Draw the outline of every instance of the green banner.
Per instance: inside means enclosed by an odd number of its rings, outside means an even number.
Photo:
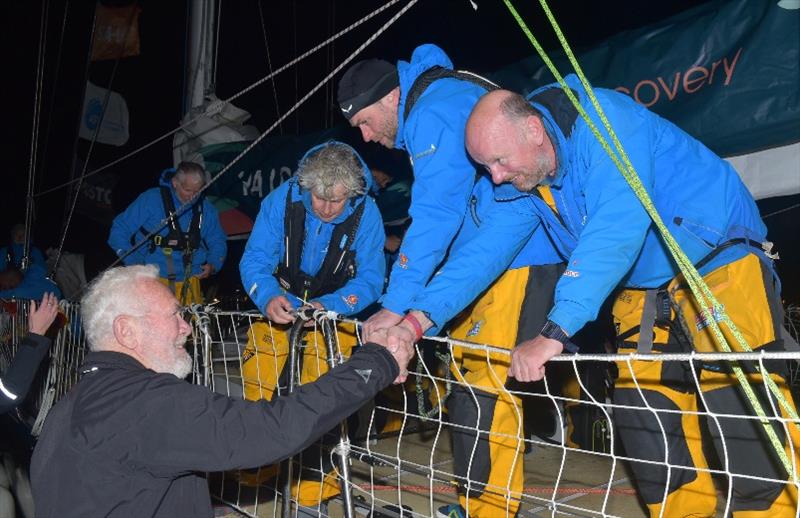
[[[619,34],[584,52],[576,51],[578,61],[593,86],[617,89],[675,123],[723,156],[736,155],[800,141],[800,2],[793,0],[770,1],[760,0],[722,0],[705,4],[653,25]],[[491,76],[503,87],[526,93],[555,79],[537,55],[502,69]],[[559,72],[565,75],[573,70],[561,51],[550,54]]]

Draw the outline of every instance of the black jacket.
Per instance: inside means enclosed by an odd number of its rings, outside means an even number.
[[[31,477],[37,517],[73,516],[168,517],[213,516],[204,472],[256,467],[273,463],[301,451],[322,434],[362,406],[399,374],[398,364],[385,348],[368,343],[348,361],[311,384],[304,385],[289,396],[277,398],[273,402],[234,400],[166,374],[156,374],[128,355],[112,352],[90,352],[82,368],[82,380],[51,410],[33,455]]]
[[[31,383],[36,374],[40,363],[48,350],[51,340],[44,336],[32,333],[28,333],[19,346],[12,362],[0,381],[0,414],[4,414],[18,405],[25,399]]]

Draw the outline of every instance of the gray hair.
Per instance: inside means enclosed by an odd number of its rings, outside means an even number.
[[[198,176],[203,182],[205,185],[206,179],[205,171],[202,166],[194,162],[181,161],[176,169],[175,178],[181,181],[190,176]]]
[[[518,121],[529,116],[534,116],[541,119],[541,113],[535,108],[521,95],[517,93],[510,92],[510,93],[500,104],[500,109],[503,115],[507,117],[509,120]]]
[[[362,162],[351,148],[343,144],[333,143],[323,147],[301,161],[297,173],[298,181],[301,187],[308,190],[321,199],[331,199],[334,195],[334,189],[336,185],[341,185],[347,190],[348,198],[363,194],[365,190],[364,168]]]
[[[117,316],[123,315],[142,316],[146,313],[146,305],[137,294],[135,288],[136,282],[142,279],[157,279],[159,272],[158,267],[154,265],[136,265],[109,269],[92,281],[81,301],[81,316],[89,347],[92,351],[104,349],[104,345],[113,333],[113,323]]]

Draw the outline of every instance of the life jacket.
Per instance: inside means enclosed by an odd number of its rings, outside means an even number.
[[[471,72],[450,69],[439,66],[434,66],[421,74],[416,78],[409,91],[406,97],[403,120],[407,120],[409,113],[419,98],[430,85],[437,80],[445,78],[451,78],[466,81],[474,84],[488,91],[496,90],[500,88],[498,85],[485,78]]]
[[[287,192],[284,220],[284,242],[286,247],[283,259],[278,265],[274,274],[280,285],[288,292],[306,301],[337,290],[343,286],[356,275],[355,251],[351,249],[364,211],[365,203],[363,198],[349,217],[335,226],[323,262],[317,274],[312,276],[301,270],[300,266],[305,238],[305,225],[306,209],[302,200],[292,202],[291,197],[292,187]],[[350,203],[354,205],[358,201],[353,198]]]
[[[149,250],[151,254],[157,248],[161,248],[170,255],[174,250],[181,251],[185,259],[201,246],[202,242],[201,234],[203,198],[198,198],[191,208],[192,216],[189,226],[185,231],[181,228],[176,212],[170,189],[163,185],[159,187],[168,228],[167,236],[154,235],[149,238]],[[141,225],[139,232],[145,236],[152,232]],[[131,236],[131,245],[136,245],[136,234]]]

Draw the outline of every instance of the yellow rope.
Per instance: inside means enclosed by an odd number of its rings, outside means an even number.
[[[558,38],[588,95],[596,112],[619,154],[615,153],[575,96],[509,0],[503,1],[555,78],[639,199],[661,234],[668,248],[674,257],[690,288],[701,307],[701,315],[709,325],[716,340],[725,353],[732,351],[717,323],[717,315],[725,323],[736,340],[744,351],[753,351],[716,299],[699,273],[680,247],[663,222],[603,111],[545,0],[539,0]],[[747,378],[739,365],[733,362],[732,367],[735,375],[755,412],[759,416],[771,443],[789,475],[796,478],[792,465],[775,431],[769,422]],[[797,413],[785,398],[762,364],[759,365],[762,377],[773,394],[794,421],[795,426],[799,428]]]

